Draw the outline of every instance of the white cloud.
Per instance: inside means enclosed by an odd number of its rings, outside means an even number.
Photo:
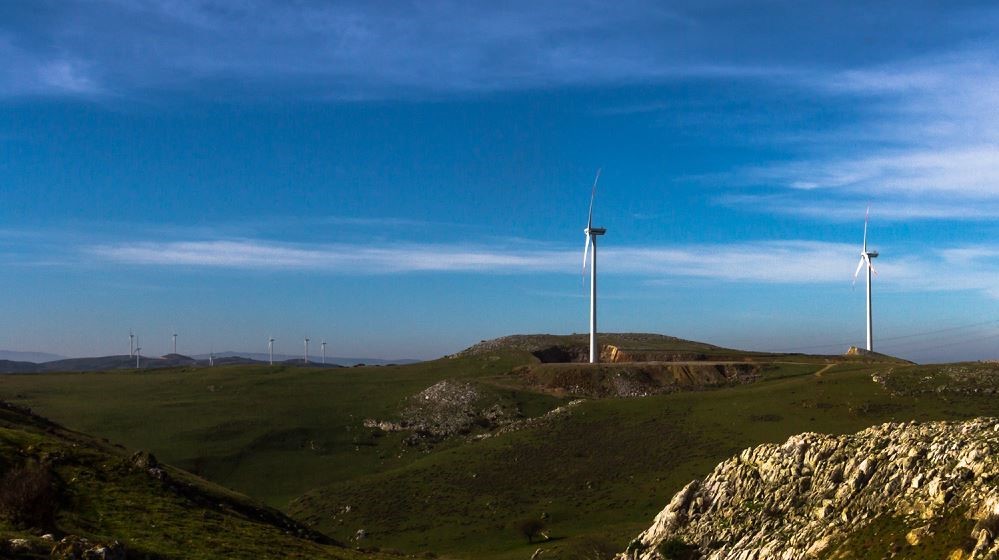
[[[102,260],[130,265],[219,269],[304,270],[324,273],[374,275],[429,272],[527,274],[549,273],[580,274],[581,256],[578,250],[552,248],[448,245],[297,245],[245,239],[157,243],[153,242],[96,245],[84,249],[85,253]],[[725,244],[601,249],[599,258],[600,274],[625,275],[656,279],[683,279],[715,282],[793,285],[850,283],[860,249],[856,245],[797,240],[782,240]],[[938,251],[930,257],[895,254],[878,262],[879,282],[885,289],[901,291],[977,290],[999,297],[994,279],[999,271],[999,251],[984,246],[961,246]]]

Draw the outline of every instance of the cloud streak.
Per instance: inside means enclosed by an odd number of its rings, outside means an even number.
[[[93,245],[82,249],[85,256],[123,265],[273,271],[301,271],[353,275],[374,275],[419,273],[580,274],[580,254],[574,250],[530,247],[524,248],[454,245],[295,245],[245,239],[241,240],[185,241],[161,243],[151,242]],[[712,282],[784,285],[849,284],[859,250],[856,245],[797,240],[706,245],[603,249],[600,253],[600,272],[611,276],[627,275],[653,279],[680,278]],[[880,274],[878,282],[888,290],[903,291],[975,290],[999,297],[994,279],[999,270],[999,253],[990,247],[962,246],[935,252],[930,258],[899,255],[878,263]]]

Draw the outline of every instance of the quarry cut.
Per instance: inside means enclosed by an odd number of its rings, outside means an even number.
[[[999,486],[999,418],[979,418],[963,422],[886,423],[852,435],[799,434],[780,444],[768,444],[750,448],[718,465],[706,478],[692,481],[675,494],[650,527],[631,542],[617,560],[654,560],[679,557],[718,560],[753,560],[857,557],[849,551],[859,549],[898,558],[928,557],[918,551],[933,542],[946,548],[939,557],[955,560],[999,558]],[[858,535],[866,535],[864,543],[858,543]],[[870,550],[883,545],[885,550]],[[879,523],[877,532],[870,528]]]

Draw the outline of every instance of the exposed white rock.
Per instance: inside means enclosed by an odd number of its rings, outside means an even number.
[[[713,560],[788,560],[832,556],[851,534],[885,515],[902,520],[907,525],[902,534],[911,547],[933,537],[933,521],[948,515],[964,515],[978,522],[969,537],[975,544],[973,550],[965,550],[958,557],[965,559],[995,558],[999,551],[999,442],[999,418],[980,418],[964,422],[888,423],[852,435],[836,436],[808,433],[793,436],[782,444],[768,444],[748,449],[718,465],[705,479],[688,483],[655,518],[651,527],[636,538],[618,558],[622,560],[662,560],[658,549],[663,542],[684,543],[698,549],[696,557]]]

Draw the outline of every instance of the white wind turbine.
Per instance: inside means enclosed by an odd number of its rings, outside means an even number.
[[[133,343],[135,335],[134,334],[132,330],[130,328],[129,339],[130,348],[129,351],[129,356],[130,358],[134,356]]]
[[[308,354],[309,356],[308,347],[310,339],[307,336],[304,340],[305,353],[304,358],[304,364],[308,365]]]
[[[325,365],[326,363],[326,344],[327,344],[325,340],[324,339],[321,343],[322,355],[322,364]]]
[[[275,340],[272,336],[268,339],[269,360],[269,364],[273,366],[273,344]]]
[[[177,335],[175,328],[174,331],[172,335],[173,343],[173,354],[177,354]]]
[[[590,351],[589,360],[590,364],[599,362],[599,350],[597,344],[597,270],[596,266],[597,236],[606,234],[606,228],[592,228],[593,206],[597,184],[602,170],[598,169],[592,188],[588,220],[584,233],[586,237],[583,259],[583,271],[585,275],[588,254],[591,244],[592,248],[590,267],[590,332],[589,343]]]
[[[871,259],[879,257],[878,251],[868,251],[867,244],[867,235],[869,216],[869,206],[865,216],[864,235],[860,261],[854,275],[854,285],[861,270],[866,266],[866,286],[867,290],[866,295],[866,332],[867,336],[866,343],[866,347],[868,351],[873,351],[873,334],[872,311],[872,274],[877,274]]]
[[[140,365],[141,351],[141,346],[139,346],[138,340],[136,336],[135,360],[136,358],[136,369],[139,369]]]

